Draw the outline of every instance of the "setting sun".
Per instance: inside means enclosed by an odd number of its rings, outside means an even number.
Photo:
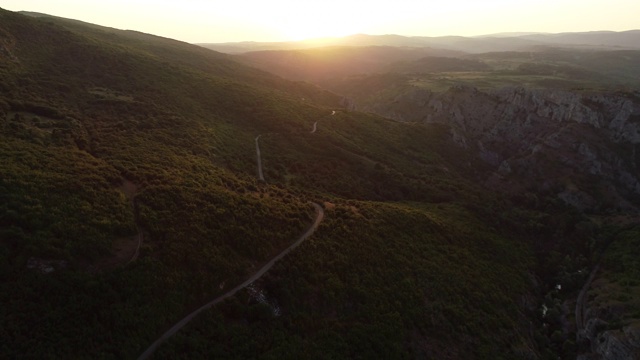
[[[352,6],[341,6],[332,0],[321,3],[315,3],[287,1],[276,1],[262,4],[255,6],[255,12],[250,15],[255,24],[259,24],[264,27],[273,29],[283,38],[287,40],[300,40],[314,38],[338,37],[362,32],[366,24],[363,17],[358,15],[358,11]],[[374,13],[370,7],[369,14]]]
[[[285,39],[290,40],[300,40],[330,37],[339,37],[354,34],[360,31],[356,24],[343,23],[336,21],[334,21],[330,18],[325,18],[324,21],[321,19],[315,19],[310,21],[310,19],[294,19],[277,26]]]

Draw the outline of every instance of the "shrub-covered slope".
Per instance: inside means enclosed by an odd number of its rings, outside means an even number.
[[[236,285],[294,241],[312,221],[311,200],[324,205],[327,215],[317,232],[251,288],[204,314],[201,320],[181,331],[175,341],[160,348],[160,355],[195,357],[373,357],[508,358],[539,355],[547,350],[535,346],[527,316],[535,312],[534,288],[529,273],[536,266],[530,241],[544,231],[545,203],[534,209],[512,211],[509,202],[483,190],[470,180],[480,168],[472,155],[453,147],[447,126],[405,124],[338,108],[341,98],[309,85],[289,82],[239,64],[222,55],[177,41],[49,17],[31,17],[0,10],[0,333],[1,357],[70,358],[134,358],[186,313]],[[255,138],[259,133],[266,182],[256,181]],[[254,299],[262,291],[268,292],[268,304],[278,304],[279,314]],[[563,224],[571,232],[572,217]]]

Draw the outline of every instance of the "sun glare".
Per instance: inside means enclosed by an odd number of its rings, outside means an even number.
[[[324,29],[304,27],[291,27],[293,28],[284,29],[282,32],[286,40],[293,41],[298,41],[321,38],[339,37],[344,36],[350,34],[347,32],[337,32],[327,33]]]
[[[280,0],[260,1],[256,0],[236,1],[190,0],[112,0],[108,2],[95,0],[2,0],[1,8],[15,11],[26,10],[46,13],[112,27],[135,30],[191,42],[270,41],[298,40],[339,37],[357,33],[426,36],[460,35],[467,36],[513,31],[561,32],[566,31],[611,30],[621,31],[637,28],[640,2],[636,0],[609,0],[606,6],[594,0],[560,0],[556,1],[522,0],[516,2],[508,0],[489,0],[482,2],[467,0],[452,0],[444,2],[396,0],[392,3],[375,1],[367,2],[344,0]]]
[[[340,37],[353,34],[359,32],[356,25],[337,21],[325,17],[324,21],[317,19],[301,18],[299,19],[291,20],[278,26],[284,37],[290,40],[302,40],[333,37]]]
[[[263,25],[268,28],[274,28],[285,38],[289,40],[299,40],[332,37],[339,37],[362,32],[364,27],[364,18],[356,14],[354,9],[341,8],[331,1],[310,3],[304,2],[297,2],[281,1],[277,2],[277,6],[273,3],[265,3],[261,7],[261,12],[256,12],[254,21]]]

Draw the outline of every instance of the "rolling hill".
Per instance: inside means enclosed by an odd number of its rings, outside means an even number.
[[[253,52],[237,55],[236,59],[244,64],[280,75],[291,80],[306,81],[314,83],[324,83],[328,80],[339,79],[350,75],[364,73],[374,73],[382,71],[390,65],[402,61],[415,61],[428,56],[456,56],[457,52],[425,48],[407,48],[376,46],[369,47],[326,47],[302,50]]]
[[[407,123],[345,109],[343,97],[304,82],[293,82],[243,64],[232,57],[178,41],[38,14],[26,15],[0,10],[0,259],[0,356],[10,358],[136,358],[178,320],[243,282],[297,240],[315,220],[313,203],[322,204],[325,216],[315,232],[252,285],[205,312],[157,349],[156,358],[406,358],[492,359],[549,358],[576,353],[575,329],[567,324],[568,306],[575,298],[607,239],[596,222],[551,196],[540,193],[505,194],[489,190],[476,180],[494,171],[476,153],[457,146],[450,125]],[[265,182],[256,177],[256,147],[259,136]]]

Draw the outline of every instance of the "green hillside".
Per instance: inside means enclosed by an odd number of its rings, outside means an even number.
[[[405,124],[340,108],[341,98],[309,84],[293,82],[241,65],[227,56],[173,40],[45,16],[33,17],[0,10],[0,209],[0,358],[116,359],[137,357],[170,326],[204,303],[241,283],[298,237],[311,223],[314,212],[311,201],[324,205],[327,214],[316,233],[276,265],[263,279],[202,315],[159,349],[158,357],[226,358],[469,358],[490,359],[545,356],[571,349],[570,335],[550,339],[552,327],[543,327],[537,310],[559,268],[569,272],[584,264],[541,263],[539,252],[553,250],[564,256],[583,238],[571,236],[582,217],[546,198],[504,199],[472,181],[475,174],[485,171],[474,156],[454,147],[447,126]],[[255,137],[259,135],[266,181],[257,181]],[[279,309],[277,314],[254,296],[262,290]]]
[[[302,80],[321,85],[360,104],[368,104],[391,102],[400,94],[417,88],[440,92],[445,91],[453,86],[463,84],[483,90],[495,89],[507,86],[521,86],[540,89],[592,90],[605,91],[618,90],[631,91],[640,85],[640,50],[624,50],[580,49],[559,46],[539,46],[528,51],[498,51],[469,54],[429,48],[381,47],[327,47],[312,49],[258,51],[235,55],[239,61],[293,80]]]
[[[462,53],[454,51],[424,47],[366,46],[326,46],[306,49],[259,51],[247,52],[233,57],[239,61],[259,69],[263,69],[291,80],[300,80],[324,84],[329,83],[333,80],[354,74],[365,73],[374,73],[382,71],[397,62],[412,62],[424,57],[443,56],[456,56]]]

